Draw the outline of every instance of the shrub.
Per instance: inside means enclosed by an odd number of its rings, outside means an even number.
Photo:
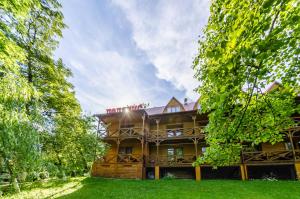
[[[168,173],[162,178],[166,180],[175,179],[175,177],[172,173]]]
[[[61,172],[57,173],[57,177],[61,179],[66,179],[66,176],[64,171],[59,171]]]
[[[21,172],[20,175],[19,173],[17,177],[18,181],[19,182],[25,182],[27,179],[28,173],[26,172]]]
[[[27,176],[26,181],[30,181],[31,182],[36,181],[40,179],[39,177],[39,173],[34,171],[34,172],[29,173]]]
[[[40,172],[39,175],[40,179],[45,179],[49,178],[49,174],[48,171],[42,171],[44,172]]]

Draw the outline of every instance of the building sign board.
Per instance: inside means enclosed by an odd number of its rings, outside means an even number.
[[[148,104],[144,103],[136,105],[135,104],[133,105],[128,106],[128,105],[125,107],[110,108],[106,109],[107,114],[112,113],[117,113],[121,112],[130,111],[141,110],[147,108],[149,106],[149,102]]]

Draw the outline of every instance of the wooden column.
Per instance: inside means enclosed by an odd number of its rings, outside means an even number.
[[[117,142],[117,146],[116,153],[118,156],[119,152],[120,139],[117,139],[116,144]]]
[[[155,180],[159,180],[160,178],[160,170],[159,166],[155,166]]]
[[[294,166],[295,166],[295,168],[297,180],[300,180],[300,162],[296,162]]]
[[[288,133],[288,136],[291,144],[293,156],[294,158],[294,160],[296,160],[296,156],[295,152],[294,145],[292,137],[292,134],[290,130]]]
[[[247,166],[244,164],[240,164],[240,168],[241,180],[247,180],[248,178]]]
[[[200,166],[196,166],[195,169],[195,171],[196,181],[200,181],[201,179],[201,167]]]
[[[198,141],[195,137],[195,140],[193,140],[195,148],[195,154],[197,160],[198,154],[198,148],[197,147]]]
[[[121,122],[121,117],[119,120],[118,132],[118,136],[120,136]]]
[[[195,119],[196,121],[196,116],[192,116],[193,122],[193,126],[194,130],[196,126],[196,122]]]
[[[145,114],[145,112],[142,117],[142,132],[144,137],[145,131],[145,116],[146,118]]]
[[[157,128],[156,137],[156,164],[158,164],[159,160],[159,138],[158,134],[159,130],[159,124],[160,120],[156,119]]]

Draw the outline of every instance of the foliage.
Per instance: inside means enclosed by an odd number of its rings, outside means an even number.
[[[48,169],[52,176],[61,173],[76,174],[88,171],[90,163],[96,155],[101,155],[103,150],[102,144],[98,142],[91,118],[82,115],[81,107],[76,98],[73,86],[68,80],[73,73],[64,65],[61,59],[55,60],[53,54],[58,45],[58,41],[62,36],[62,31],[66,26],[63,21],[63,16],[60,3],[56,0],[2,0],[0,4],[0,119],[0,163],[2,163],[0,173],[9,172],[15,185],[16,190],[19,191],[17,176],[24,172],[28,172],[28,179],[39,179],[41,172],[44,178]]]
[[[95,157],[103,155],[105,149],[103,144],[97,140],[96,133],[96,129],[94,126],[94,121],[92,117],[81,117],[77,118],[72,118],[68,121],[62,121],[62,123],[59,123],[55,134],[44,134],[43,138],[45,157],[48,162],[52,162],[58,169],[65,171],[67,175],[81,175],[85,172],[89,171],[91,164],[94,160]],[[72,127],[72,131],[68,130]]]
[[[300,26],[300,2],[296,0],[252,0],[248,1],[228,0],[214,0],[211,5],[209,21],[204,31],[204,36],[199,42],[199,52],[194,61],[195,76],[200,80],[200,85],[198,91],[200,95],[201,112],[209,114],[209,124],[206,130],[207,132],[206,140],[209,145],[205,154],[196,162],[201,163],[205,162],[216,166],[233,164],[239,161],[239,157],[243,144],[257,145],[264,142],[269,142],[273,144],[283,139],[281,133],[283,129],[291,127],[295,124],[290,117],[296,110],[294,99],[299,91],[300,68],[299,63],[300,42],[299,38]],[[262,90],[277,79],[281,81],[282,86],[266,94]]]
[[[14,1],[1,1],[0,40],[0,123],[0,158],[5,168],[10,174],[12,182],[16,182],[17,174],[18,172],[29,169],[35,164],[38,157],[39,150],[38,147],[38,131],[37,127],[39,123],[38,118],[38,110],[34,110],[31,115],[27,115],[26,104],[33,98],[39,98],[38,94],[34,88],[30,85],[22,75],[19,64],[25,60],[26,54],[24,50],[17,45],[17,43],[10,39],[7,35],[11,34],[13,30],[11,24],[16,23],[23,24],[30,7],[35,1]],[[18,183],[14,183],[15,190],[19,191]],[[34,103],[31,107],[35,107]]]

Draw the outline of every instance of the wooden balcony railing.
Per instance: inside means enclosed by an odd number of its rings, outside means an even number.
[[[157,165],[162,166],[192,166],[192,163],[195,162],[196,158],[196,157],[193,153],[193,155],[186,154],[184,155],[172,155],[174,156],[162,155],[158,156],[154,155],[150,155],[147,159],[146,164],[149,166],[153,166]]]
[[[97,162],[102,163],[116,163],[117,161],[117,155],[115,154],[111,155],[107,155],[103,157],[98,160],[97,161]]]
[[[116,160],[120,163],[142,163],[143,161],[143,156],[140,154],[118,154],[118,159]]]
[[[107,155],[102,158],[98,160],[98,162],[103,163],[143,163],[143,158],[142,154],[115,154],[113,155]]]
[[[193,128],[178,128],[174,129],[156,130],[151,130],[147,137],[147,140],[152,141],[164,139],[176,139],[189,138],[200,137],[204,137],[204,133],[203,131],[204,127],[197,127]]]
[[[294,155],[292,150],[283,150],[279,151],[263,151],[247,152],[243,152],[242,155],[242,159],[244,163],[280,163],[293,162],[295,159]],[[298,158],[300,158],[300,151],[295,154],[298,154]]]
[[[133,127],[131,128],[121,128],[117,130],[113,131],[103,130],[99,131],[98,134],[101,138],[109,138],[126,137],[139,137],[144,136],[144,133],[143,128],[139,127]]]

